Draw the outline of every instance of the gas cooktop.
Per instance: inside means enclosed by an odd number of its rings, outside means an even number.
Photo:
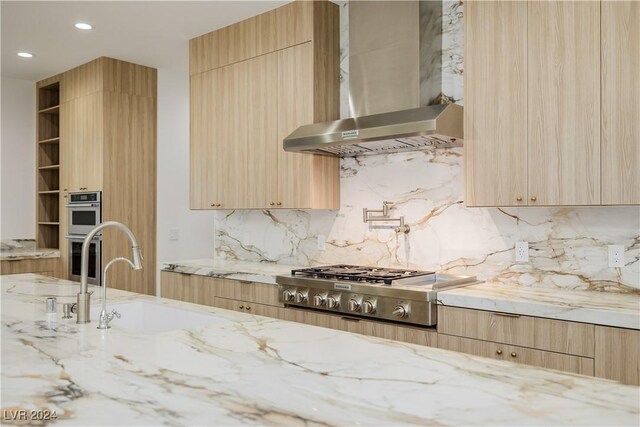
[[[319,310],[352,316],[366,317],[384,321],[401,322],[424,326],[434,326],[437,320],[436,299],[438,291],[477,283],[475,277],[436,273],[431,271],[369,267],[341,264],[292,270],[290,275],[278,275],[276,279],[280,294],[279,299],[283,304],[301,309]]]
[[[421,281],[433,280],[434,272],[426,271],[398,269],[356,266],[352,265],[341,264],[321,267],[315,267],[300,269],[295,269],[290,273],[294,276],[305,277],[311,277],[321,279],[337,280],[370,283],[379,283],[388,285],[397,284],[408,284]]]

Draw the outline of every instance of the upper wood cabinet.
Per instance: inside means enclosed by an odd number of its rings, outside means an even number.
[[[339,208],[339,159],[288,153],[281,148],[283,139],[301,125],[339,118],[339,43],[337,6],[327,1],[314,2],[294,2],[270,12],[191,40],[190,45],[191,70],[190,109],[190,204],[192,209]]]
[[[601,125],[602,205],[640,204],[640,38],[640,1],[602,1],[601,6],[601,80],[602,89],[601,106],[602,111]]]
[[[475,2],[465,2],[465,94],[464,117],[466,192],[466,203],[470,206],[478,206],[527,204],[527,67],[527,2]]]
[[[511,2],[505,1],[493,2],[471,1],[465,3],[465,140],[466,206],[534,206],[624,204],[640,204],[640,139],[636,117],[640,109],[640,85],[635,81],[640,69],[638,57],[629,52],[640,52],[638,30],[632,23],[639,13],[639,6],[630,2],[588,2],[547,1]]]

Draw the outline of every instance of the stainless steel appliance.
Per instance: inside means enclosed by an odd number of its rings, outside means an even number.
[[[463,145],[463,106],[450,104],[455,100],[443,93],[442,76],[442,35],[443,9],[442,2],[428,1],[356,1],[349,3],[349,117],[335,121],[303,125],[284,139],[283,146],[285,151],[338,156],[358,156],[368,154],[453,147]]]
[[[67,235],[68,249],[69,280],[77,281],[81,281],[82,246],[86,235]],[[102,240],[102,236],[95,236],[92,241],[89,247],[88,260],[88,283],[96,285],[101,285],[101,260]]]
[[[291,275],[280,275],[275,278],[279,286],[280,301],[289,306],[318,310],[423,326],[432,326],[436,324],[437,318],[436,301],[437,291],[478,283],[475,277],[443,274],[427,271],[364,267],[349,265],[334,265],[292,270]]]
[[[69,280],[80,281],[81,275],[81,267],[82,245],[85,238],[94,228],[101,224],[102,220],[101,197],[101,192],[97,191],[88,191],[86,192],[69,193],[69,201],[67,205],[68,213],[68,234],[66,237],[68,244],[68,256]],[[101,285],[101,264],[102,236],[99,232],[92,240],[89,250],[89,270],[88,283],[96,285]]]
[[[68,233],[71,235],[87,235],[94,228],[102,222],[101,216],[102,212],[101,207],[101,191],[91,192],[69,193],[69,201],[67,205],[68,213]]]

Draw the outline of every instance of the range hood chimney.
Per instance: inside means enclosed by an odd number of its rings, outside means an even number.
[[[439,103],[444,97],[441,92],[442,1],[349,1],[349,99],[351,118],[302,126],[285,138],[283,146],[286,151],[327,155],[350,156],[422,149],[432,147],[444,147],[461,146],[463,138],[463,109],[460,105]]]

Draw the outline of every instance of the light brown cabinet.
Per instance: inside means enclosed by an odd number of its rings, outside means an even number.
[[[601,6],[601,66],[602,110],[601,127],[602,205],[631,204],[640,204],[640,120],[640,78],[640,25],[640,1],[602,1]]]
[[[635,77],[639,70],[637,55],[630,59],[628,52],[640,50],[636,26],[624,24],[640,13],[632,2],[568,2],[564,1],[492,2],[470,1],[465,3],[465,139],[466,205],[471,206],[526,206],[640,204],[640,138],[635,117],[640,109],[639,86]]]
[[[337,6],[325,1],[292,3],[270,12],[194,39],[190,43],[191,84],[190,97],[190,204],[193,209],[339,208],[339,159],[287,153],[282,149],[282,140],[300,125],[339,118],[338,32]]]
[[[220,308],[262,316],[276,318],[280,319],[283,318],[283,313],[285,309],[281,307],[260,304],[248,301],[236,300],[216,297],[211,305]]]
[[[483,357],[541,367],[592,376],[594,375],[594,359],[585,357],[581,357],[522,347],[493,342],[464,338],[442,334],[438,334],[438,347],[443,349],[470,354]]]
[[[596,326],[595,335],[595,376],[615,380],[627,384],[640,385],[640,331],[620,328],[616,328],[601,326]]]
[[[60,231],[56,236],[61,252],[61,277],[67,278],[68,252],[66,238],[68,223],[66,204],[69,192],[86,191],[102,191],[102,221],[120,221],[128,226],[135,234],[144,256],[144,269],[136,271],[117,263],[110,271],[110,283],[116,288],[147,294],[155,294],[156,176],[156,69],[109,58],[102,57],[54,77],[59,87],[59,134],[57,142],[59,146],[59,183],[55,196]],[[115,230],[104,230],[102,244],[103,263],[117,256],[130,256],[130,245],[125,235]],[[38,83],[39,88],[51,83],[51,78]]]

